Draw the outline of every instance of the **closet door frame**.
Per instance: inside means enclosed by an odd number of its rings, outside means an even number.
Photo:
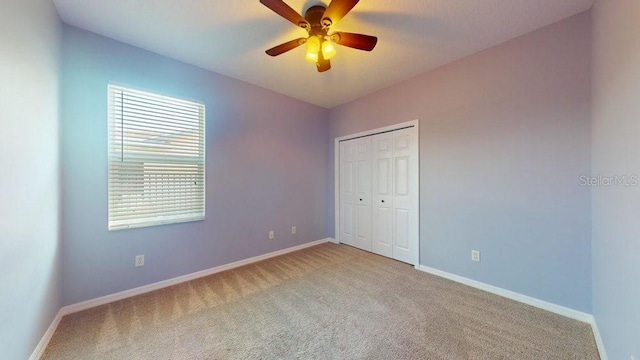
[[[413,254],[413,264],[416,269],[420,267],[419,260],[420,253],[419,228],[420,218],[419,193],[420,189],[419,184],[419,168],[420,164],[419,157],[419,119],[383,127],[369,130],[336,138],[334,145],[334,165],[335,205],[335,242],[340,244],[340,210],[341,206],[340,199],[340,142],[366,136],[370,136],[380,133],[409,128],[413,128],[412,135],[412,140],[415,144],[413,156],[415,157],[415,163],[417,178],[412,181],[411,191],[414,195],[412,198],[412,208],[415,219],[414,220],[416,228],[414,233],[416,234],[412,240],[412,246],[415,250]]]

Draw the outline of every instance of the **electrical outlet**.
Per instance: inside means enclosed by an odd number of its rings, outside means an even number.
[[[480,262],[480,251],[476,250],[472,250],[471,253],[471,260],[475,262]]]
[[[270,230],[268,236],[269,240],[273,240],[275,237],[274,231],[272,230],[271,232]]]
[[[297,232],[297,227],[295,226],[294,225],[291,229],[291,234],[296,234]]]
[[[143,266],[145,262],[144,255],[136,255],[135,258],[135,267],[139,267]]]

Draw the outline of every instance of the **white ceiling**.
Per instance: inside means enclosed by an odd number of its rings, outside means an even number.
[[[336,56],[332,61],[332,70],[318,74],[314,65],[304,60],[304,45],[274,58],[264,54],[265,50],[279,44],[306,35],[305,31],[293,25],[255,0],[53,0],[64,22],[154,52],[327,108],[332,108],[393,84],[558,21],[591,8],[593,0],[363,0],[331,30],[368,34],[379,37],[377,47],[370,53],[338,46]],[[313,0],[284,0],[294,9],[302,14],[309,6],[330,2]]]

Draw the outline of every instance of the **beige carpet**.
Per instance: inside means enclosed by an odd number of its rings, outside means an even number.
[[[589,325],[572,320],[421,272],[408,265],[345,246],[328,243],[279,257],[81,312],[64,317],[42,359],[564,359],[599,359]]]

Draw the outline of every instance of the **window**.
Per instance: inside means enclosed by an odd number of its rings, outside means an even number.
[[[108,117],[109,121],[108,158],[108,229],[112,230],[172,223],[202,220],[205,215],[205,129],[204,104],[136,90],[109,84],[108,89]]]

